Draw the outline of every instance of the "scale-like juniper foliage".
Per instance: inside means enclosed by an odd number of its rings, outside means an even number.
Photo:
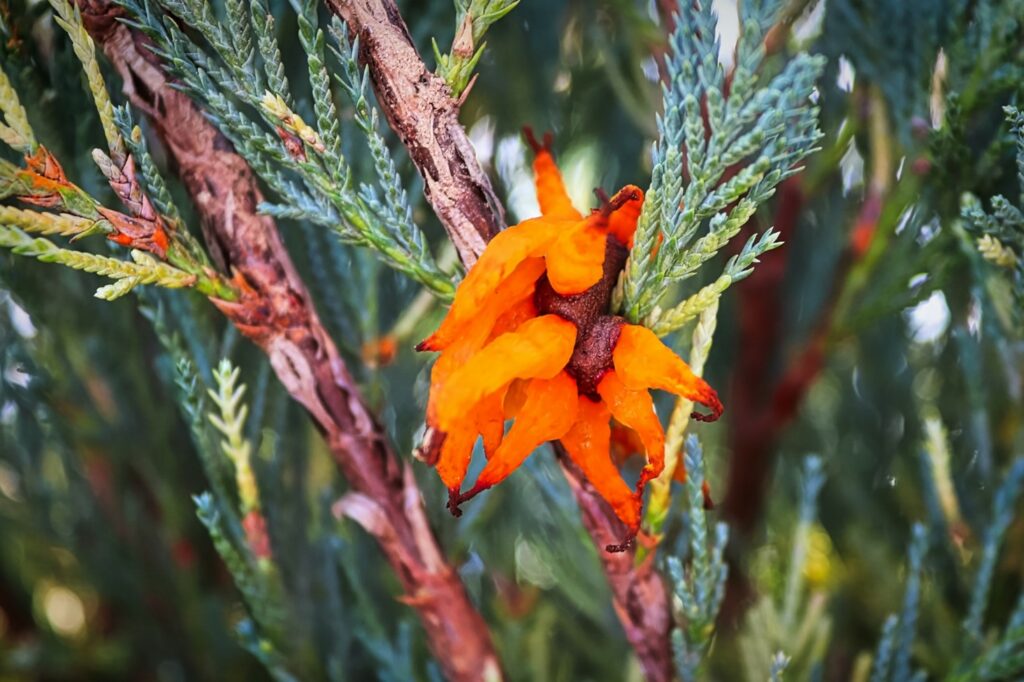
[[[716,523],[712,528],[706,517],[702,487],[705,481],[703,451],[695,435],[687,438],[685,459],[688,475],[686,489],[689,556],[685,565],[678,557],[668,557],[667,572],[672,581],[675,600],[677,627],[673,634],[673,646],[677,673],[686,682],[697,679],[715,635],[715,622],[723,600],[728,568],[724,560],[724,552],[728,539],[728,527],[723,523]]]
[[[740,253],[728,260],[721,276],[689,298],[677,303],[662,301],[672,284],[692,277],[736,235],[783,180],[799,171],[801,161],[816,148],[819,137],[814,85],[824,66],[823,58],[798,53],[775,75],[766,74],[764,37],[777,14],[779,4],[768,0],[743,4],[734,68],[728,74],[718,59],[719,48],[711,2],[683,3],[674,19],[676,27],[670,37],[663,86],[663,110],[658,119],[659,140],[653,147],[654,170],[622,288],[622,308],[629,321],[642,321],[664,335],[690,321],[733,282],[745,278],[760,255],[780,245],[771,230],[750,239]]]
[[[204,104],[211,118],[273,191],[277,199],[262,208],[275,217],[309,221],[332,231],[344,242],[373,249],[388,264],[416,280],[442,298],[450,298],[453,288],[451,277],[442,271],[432,256],[424,232],[412,221],[412,208],[388,146],[379,132],[379,115],[368,99],[368,71],[358,64],[358,45],[349,42],[347,30],[336,19],[330,30],[336,44],[330,47],[339,66],[332,72],[328,68],[324,33],[319,29],[315,3],[307,3],[299,16],[298,38],[306,53],[315,128],[292,109],[294,99],[285,72],[272,17],[263,3],[250,3],[251,17],[242,16],[240,10],[231,11],[223,24],[203,0],[167,0],[159,9],[145,1],[125,0],[124,5],[137,17],[135,25],[146,31],[188,91]],[[339,117],[332,80],[344,91],[374,162],[375,182],[356,179],[342,148]],[[203,42],[196,44],[179,26],[178,21],[198,32]],[[253,34],[258,46],[258,60],[251,46]]]

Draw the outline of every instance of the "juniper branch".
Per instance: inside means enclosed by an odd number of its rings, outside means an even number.
[[[678,557],[670,557],[666,560],[668,573],[672,580],[677,612],[677,627],[672,637],[677,671],[684,682],[696,681],[714,636],[714,624],[723,599],[728,567],[722,557],[728,537],[728,527],[722,522],[714,526],[713,539],[709,539],[709,527],[704,510],[704,466],[702,450],[697,438],[692,435],[686,439],[685,458],[687,474],[686,492],[688,507],[687,523],[690,553],[689,562],[685,567]]]
[[[132,252],[134,262],[61,248],[45,238],[33,238],[20,229],[6,225],[0,225],[0,247],[10,248],[15,254],[31,257],[47,263],[57,263],[75,269],[123,281],[119,286],[103,287],[96,292],[97,297],[111,300],[125,294],[136,285],[153,284],[170,288],[192,287],[196,282],[196,277],[165,263],[160,263],[147,254],[137,251]]]
[[[28,232],[47,236],[56,235],[65,237],[79,235],[94,229],[97,221],[67,213],[51,213],[25,209],[9,206],[0,206],[0,223]]]
[[[126,150],[114,119],[114,110],[97,60],[93,42],[83,25],[79,10],[72,7],[68,0],[49,0],[57,15],[56,21],[67,33],[71,40],[74,51],[80,62],[87,79],[90,92],[93,97],[111,157],[119,166],[125,162]]]
[[[150,113],[151,121],[173,160],[211,236],[225,251],[225,261],[248,280],[253,298],[249,303],[221,305],[223,312],[265,351],[282,384],[322,429],[329,446],[353,493],[364,497],[369,515],[361,517],[385,554],[407,593],[417,595],[414,604],[422,620],[429,641],[445,674],[453,680],[476,680],[482,675],[500,679],[500,669],[485,626],[453,569],[445,561],[429,528],[415,482],[400,463],[310,303],[309,294],[294,268],[271,218],[256,213],[263,199],[251,169],[228,146],[185,94],[171,87],[165,75],[154,67],[127,26],[110,20],[118,11],[103,0],[80,0],[91,31],[123,78],[129,96],[140,109]]]
[[[743,279],[753,272],[753,268],[762,254],[783,245],[778,239],[778,233],[770,229],[760,235],[752,235],[739,254],[731,257],[727,263],[721,276],[667,311],[662,311],[657,305],[644,323],[658,334],[663,336],[681,328],[717,301],[723,292],[734,283]]]
[[[799,170],[799,162],[816,149],[818,109],[811,101],[815,81],[824,66],[822,58],[798,54],[768,84],[760,84],[764,34],[771,22],[773,3],[743,5],[743,34],[737,49],[737,66],[726,98],[724,94],[724,74],[716,59],[715,18],[710,2],[682,3],[669,41],[671,53],[666,62],[667,81],[663,86],[664,112],[658,119],[659,138],[652,150],[655,162],[650,188],[638,224],[635,242],[620,290],[621,306],[628,320],[645,322],[663,334],[675,330],[700,311],[695,300],[676,305],[663,324],[657,304],[671,283],[688,279],[735,236],[779,183]],[[702,295],[704,303],[722,292],[736,277],[718,278]],[[757,244],[770,249],[772,242],[767,234]],[[745,273],[750,264],[734,271]]]
[[[239,385],[240,369],[224,359],[213,373],[217,390],[209,389],[207,393],[218,409],[219,414],[211,412],[208,416],[209,421],[223,436],[221,450],[231,462],[235,470],[236,484],[243,515],[260,509],[259,493],[251,463],[252,445],[244,436],[245,426],[249,411],[248,405],[242,402],[246,389],[244,384]]]
[[[445,80],[454,98],[461,99],[472,81],[472,74],[486,46],[482,41],[484,35],[490,26],[512,11],[519,4],[519,0],[456,0],[456,30],[451,49],[446,55],[441,53],[436,40],[431,41],[436,64],[436,74]]]
[[[324,64],[324,36],[315,26],[316,17],[308,5],[299,20],[299,38],[309,54],[307,62],[313,92],[317,131],[294,112],[287,90],[273,91],[287,86],[265,7],[253,5],[253,22],[272,90],[259,91],[258,79],[246,76],[245,67],[232,52],[231,41],[223,26],[207,11],[180,0],[167,0],[162,4],[200,31],[212,48],[212,55],[182,32],[171,18],[161,18],[133,0],[122,0],[137,14],[139,25],[159,44],[159,53],[169,62],[191,95],[206,105],[213,119],[251,165],[286,203],[268,204],[262,208],[277,217],[303,219],[331,228],[344,242],[372,248],[389,264],[415,279],[442,298],[449,299],[454,289],[450,277],[439,269],[419,228],[412,222],[411,209],[387,148],[376,129],[376,112],[365,99],[366,79],[356,76],[356,86],[341,79],[356,106],[356,123],[366,133],[385,201],[378,200],[375,186],[366,184],[353,191],[350,170],[341,150],[337,112],[330,92],[330,78]],[[345,37],[345,49],[338,55],[349,74],[356,63]],[[248,107],[260,113],[260,120],[252,120]]]
[[[37,145],[33,131],[28,121],[26,113],[4,70],[0,67],[0,111],[4,116],[7,124],[0,127],[0,139],[11,148],[24,154],[28,154],[34,152]]]

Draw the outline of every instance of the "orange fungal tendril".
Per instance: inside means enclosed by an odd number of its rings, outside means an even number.
[[[445,435],[435,467],[449,491],[449,509],[458,516],[459,505],[507,478],[540,444],[559,440],[569,457],[627,528],[624,543],[607,547],[609,551],[622,551],[631,545],[640,528],[644,486],[664,470],[664,435],[649,389],[665,390],[703,405],[709,412],[692,415],[700,421],[714,421],[724,411],[716,392],[650,330],[609,314],[611,295],[632,244],[644,193],[634,185],[625,187],[610,198],[599,192],[600,207],[584,216],[572,204],[551,153],[551,133],[539,142],[528,128],[524,136],[534,151],[535,184],[542,215],[507,229],[494,238],[460,284],[448,314],[434,334],[417,346],[418,350],[441,352],[432,370],[427,424]],[[625,456],[642,448],[646,461],[635,487],[628,486],[617,468]],[[487,463],[469,490],[461,491],[478,437],[482,437]],[[675,476],[685,481],[685,470],[680,466]]]

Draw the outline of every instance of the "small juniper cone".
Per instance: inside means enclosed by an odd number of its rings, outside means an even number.
[[[625,264],[642,205],[644,192],[634,186],[624,187],[586,217],[573,207],[550,151],[551,137],[546,134],[542,145],[527,131],[527,138],[536,152],[534,166],[541,216],[507,229],[494,238],[458,288],[453,305],[438,330],[418,346],[419,350],[441,351],[432,371],[427,425],[445,435],[435,466],[449,490],[449,507],[457,516],[460,504],[503,480],[542,443],[557,440],[626,527],[626,540],[608,550],[621,550],[630,545],[640,526],[643,488],[664,469],[664,433],[648,389],[657,388],[684,396],[709,408],[710,414],[694,413],[697,419],[709,421],[719,418],[723,408],[715,392],[649,330],[609,314],[612,291]],[[636,487],[630,488],[622,478],[610,452],[612,420],[635,433],[647,459]],[[489,460],[471,488],[462,493],[462,486],[477,438],[481,437]],[[506,420],[514,420],[506,434]]]

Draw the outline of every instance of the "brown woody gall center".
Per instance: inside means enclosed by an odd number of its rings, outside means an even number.
[[[546,275],[538,281],[534,301],[540,314],[555,314],[573,323],[578,331],[573,353],[565,371],[576,380],[579,393],[595,400],[601,400],[596,388],[603,375],[613,367],[612,352],[619,338],[624,318],[607,314],[613,290],[626,261],[628,250],[616,237],[608,234],[601,280],[581,294],[561,295],[552,288]]]

